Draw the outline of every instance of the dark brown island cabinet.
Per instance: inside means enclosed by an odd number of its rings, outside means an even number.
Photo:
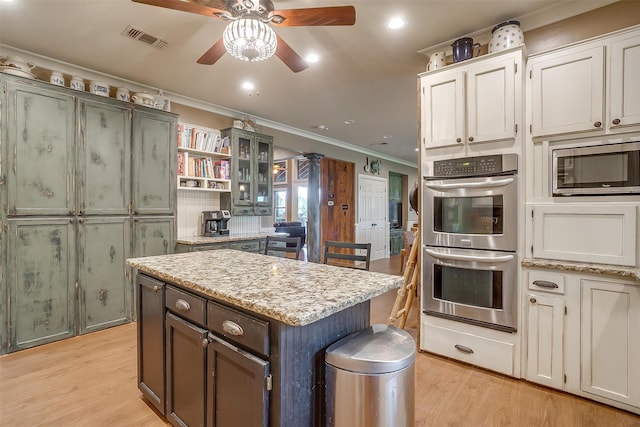
[[[256,426],[324,426],[324,350],[334,341],[369,325],[369,301],[362,302],[305,326],[293,326],[241,309],[139,272],[136,279],[138,294],[138,372],[139,388],[145,398],[175,426],[251,427]]]

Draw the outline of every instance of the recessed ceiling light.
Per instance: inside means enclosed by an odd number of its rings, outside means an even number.
[[[346,125],[350,125],[355,123],[355,120],[351,119],[347,120],[345,120],[344,123]]]
[[[246,90],[252,90],[256,87],[255,86],[252,82],[247,81],[242,84],[242,88]]]
[[[404,19],[400,17],[392,17],[387,23],[387,28],[392,29],[392,30],[399,29],[405,26],[406,23]]]
[[[388,140],[386,139],[390,139],[393,137],[390,135],[385,135],[384,134],[383,139]]]
[[[419,150],[418,146],[417,148],[416,146],[415,151],[418,152]]]
[[[310,63],[315,63],[319,62],[320,58],[319,55],[318,55],[314,53],[309,53],[305,58],[306,61]]]
[[[322,130],[327,130],[329,129],[328,126],[324,125],[325,124],[321,124],[319,125],[315,125],[311,127],[317,129]]]

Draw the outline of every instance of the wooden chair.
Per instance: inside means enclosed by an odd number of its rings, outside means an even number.
[[[291,253],[295,254],[295,259],[299,260],[300,253],[301,249],[301,237],[268,236],[267,235],[264,255],[268,255],[272,252],[277,252],[281,253],[280,256],[287,256],[287,253]]]
[[[324,256],[323,260],[324,264],[329,264],[329,259],[338,260],[338,263],[332,264],[346,267],[367,270],[370,268],[371,243],[356,243],[332,241],[325,241]],[[365,254],[363,255],[358,252],[360,250],[364,250]],[[360,264],[364,262],[364,266]]]

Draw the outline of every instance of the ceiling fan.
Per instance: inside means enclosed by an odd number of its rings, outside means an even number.
[[[308,67],[308,63],[302,58],[281,38],[270,27],[299,26],[320,26],[355,25],[355,8],[351,6],[339,6],[295,9],[275,10],[272,0],[132,0],[134,2],[214,17],[230,22],[224,31],[223,36],[196,61],[200,64],[211,65],[218,61],[226,52],[239,59],[252,62],[266,59],[274,54],[294,72],[302,71]]]

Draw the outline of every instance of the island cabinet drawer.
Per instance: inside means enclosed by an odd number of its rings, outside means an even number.
[[[206,300],[200,297],[183,291],[167,285],[165,296],[165,307],[169,310],[188,320],[203,326],[206,326]]]
[[[208,329],[219,335],[223,336],[228,340],[266,356],[270,356],[269,327],[269,323],[252,317],[233,309],[209,300],[207,308],[207,325]]]
[[[229,249],[239,250],[249,252],[258,252],[260,248],[259,240],[251,240],[247,241],[229,242]]]

